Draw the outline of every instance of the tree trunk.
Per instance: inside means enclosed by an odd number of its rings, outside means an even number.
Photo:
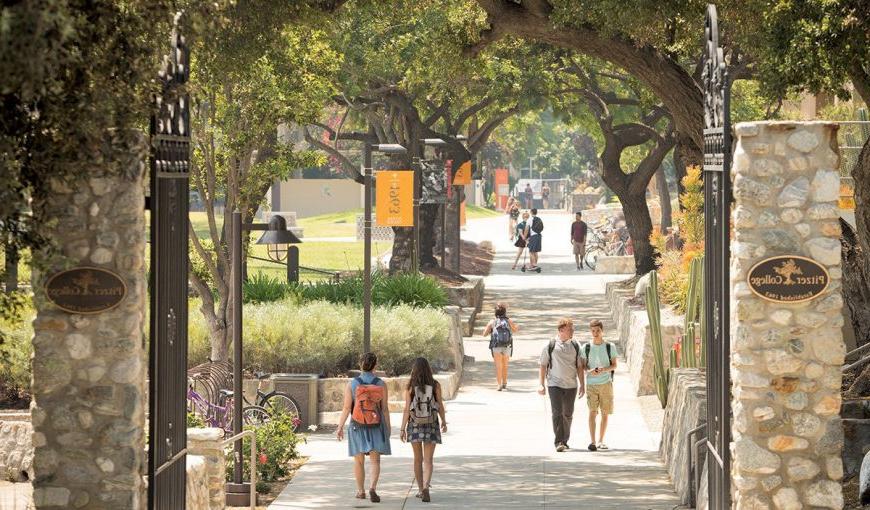
[[[665,167],[663,164],[656,173],[656,185],[661,204],[661,230],[664,234],[665,229],[672,226],[672,214],[671,201],[665,171]]]
[[[652,230],[652,223],[644,192],[633,194],[621,190],[615,192],[622,203],[623,211],[633,246],[636,269],[636,275],[641,276],[655,269],[655,251],[649,240]]]
[[[412,268],[412,253],[414,237],[412,227],[394,227],[394,242],[389,265],[389,273],[394,274],[402,272],[409,272]]]
[[[214,323],[209,325],[211,344],[211,348],[210,361],[226,361],[230,358],[228,352],[231,339],[231,333],[229,325],[225,324],[220,325]]]
[[[686,162],[683,156],[683,147],[679,141],[680,137],[680,133],[677,133],[677,143],[673,151],[673,160],[675,173],[677,194],[679,198],[685,191],[683,184],[683,179],[686,175]],[[682,204],[678,201],[678,207],[682,212]]]
[[[10,243],[5,250],[5,264],[6,286],[5,291],[8,293],[13,292],[18,290],[18,265],[20,257],[17,249]]]
[[[421,206],[420,212],[421,230],[420,237],[421,251],[419,260],[421,268],[428,268],[438,266],[438,261],[435,257],[436,238],[437,234],[436,223],[440,223],[440,210],[438,204],[425,204]]]
[[[870,281],[866,272],[867,262],[865,254],[859,245],[856,234],[849,223],[840,218],[840,222],[842,230],[842,266],[843,270],[842,281],[842,297],[848,308],[855,336],[857,348],[870,342]]]
[[[855,209],[857,240],[864,254],[870,254],[870,139],[868,139],[862,149],[857,162],[851,173],[854,183],[854,188]],[[863,271],[870,276],[870,261],[865,257]]]

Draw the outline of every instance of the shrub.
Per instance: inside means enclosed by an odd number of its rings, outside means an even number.
[[[288,475],[290,470],[290,462],[299,458],[298,445],[306,441],[305,436],[293,431],[293,416],[285,415],[274,415],[269,421],[253,429],[255,433],[257,445],[257,473],[258,481],[274,482]],[[245,437],[243,441],[243,479],[250,479],[250,438]],[[233,452],[229,451],[226,456],[226,480],[231,480],[234,467]],[[258,484],[257,491],[261,490]]]
[[[291,295],[296,295],[297,291],[296,287],[264,273],[256,273],[243,284],[243,301],[245,304],[252,303],[266,303],[281,300]]]
[[[682,252],[674,250],[661,252],[659,261],[660,265],[658,272],[658,286],[660,297],[663,302],[673,306],[677,313],[685,313],[688,285],[689,281],[688,266],[684,264],[684,257]]]
[[[13,402],[23,400],[25,404],[30,390],[31,369],[32,339],[33,335],[32,322],[35,312],[30,303],[28,296],[22,299],[14,298],[16,310],[11,313],[7,310],[8,319],[0,318],[0,401],[8,400]]]
[[[196,413],[192,411],[188,411],[186,415],[186,428],[205,428],[206,424],[202,417],[201,417]]]
[[[686,167],[686,174],[681,181],[685,190],[679,197],[682,210],[675,215],[675,221],[678,226],[681,238],[685,241],[686,245],[693,246],[703,245],[704,235],[704,201],[703,182],[701,176],[701,168],[697,166]]]
[[[377,286],[373,289],[375,303],[381,305],[392,305],[405,304],[417,307],[444,307],[448,301],[446,292],[433,278],[409,273],[377,279]]]
[[[307,302],[316,301],[326,301],[338,304],[345,304],[354,303],[358,305],[362,303],[363,285],[362,277],[356,276],[355,277],[344,279],[338,282],[324,281],[320,281],[303,286],[301,291],[302,299]]]
[[[358,357],[362,349],[362,311],[355,306],[318,301],[299,305],[291,300],[245,306],[243,331],[245,340],[243,346],[246,368],[271,372],[317,373],[326,376],[346,373],[350,369],[356,368]],[[381,360],[381,368],[391,375],[407,372],[407,366],[416,356],[425,356],[431,359],[447,358],[449,325],[447,317],[439,310],[399,306],[388,308],[375,307],[372,316],[372,345]],[[189,333],[189,362],[191,366],[204,362],[210,353],[208,329],[201,314],[191,314]]]

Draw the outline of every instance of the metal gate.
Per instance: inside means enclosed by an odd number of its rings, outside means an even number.
[[[731,164],[730,87],[723,51],[720,45],[716,6],[708,4],[705,27],[705,49],[702,75],[704,98],[704,163],[703,167],[705,202],[705,312],[706,326],[703,340],[706,344],[707,394],[707,454],[709,509],[714,510],[730,509],[730,368],[729,294],[730,224],[731,187],[730,168]]]
[[[183,88],[189,77],[189,50],[180,31],[180,18],[176,16],[169,55],[165,57],[159,77],[163,89],[155,99],[156,112],[151,119],[150,198],[149,202],[151,231],[150,305],[149,386],[149,419],[148,508],[155,510],[176,510],[185,508],[186,456],[186,414],[188,295],[188,227],[190,139],[189,99]]]

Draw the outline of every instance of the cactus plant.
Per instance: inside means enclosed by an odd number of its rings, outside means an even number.
[[[691,367],[695,368],[699,366],[698,357],[696,354],[695,341],[699,323],[699,317],[701,310],[701,293],[703,285],[703,257],[696,257],[691,262],[689,273],[689,278],[686,304],[687,302],[684,324],[684,338],[682,348],[682,354],[680,366],[685,367]]]
[[[660,306],[658,294],[658,280],[656,271],[650,272],[650,281],[647,289],[645,298],[646,308],[649,320],[650,334],[654,357],[654,378],[657,395],[664,409],[667,403],[669,375],[664,363],[664,354],[661,325]]]
[[[706,301],[707,297],[704,283],[705,267],[705,261],[703,256],[699,265],[700,283],[700,300],[701,308],[699,320],[700,340],[700,346],[699,367],[706,367],[706,312],[707,306]]]

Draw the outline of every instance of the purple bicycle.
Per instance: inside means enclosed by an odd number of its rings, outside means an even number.
[[[232,433],[233,426],[232,421],[234,398],[232,391],[223,389],[219,390],[219,404],[212,403],[195,391],[191,384],[187,391],[188,411],[193,412],[202,417],[208,426],[222,428],[228,435]],[[249,405],[242,408],[242,420],[244,424],[258,426],[269,421],[270,417],[269,411],[260,406]]]

